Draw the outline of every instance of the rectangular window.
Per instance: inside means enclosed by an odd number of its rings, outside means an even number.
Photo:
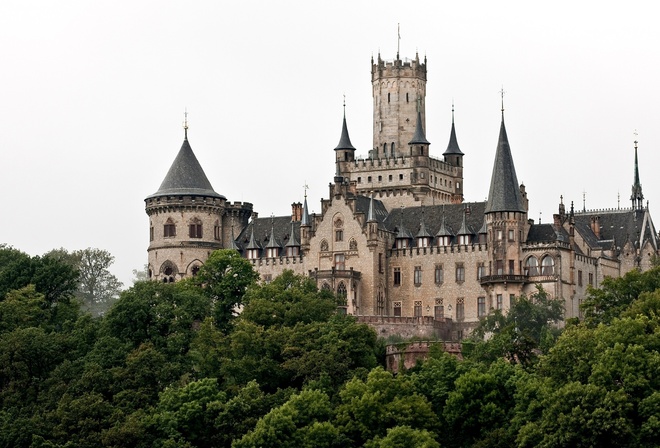
[[[415,301],[414,304],[414,317],[422,317],[422,302],[420,301]]]
[[[515,296],[514,294],[510,294],[509,297],[509,306],[510,308],[513,304],[515,300]]]
[[[496,309],[499,310],[503,310],[503,298],[502,294],[498,294],[496,297]]]
[[[508,260],[509,270],[509,275],[514,275],[514,268],[515,264],[514,260]]]
[[[345,258],[344,254],[335,254],[334,257],[334,261],[335,269],[338,270],[345,270]]]
[[[175,224],[165,224],[164,227],[164,237],[175,237],[176,235],[176,229]]]
[[[378,177],[378,182],[382,182],[382,177],[380,174]]]
[[[482,277],[486,276],[486,272],[485,263],[481,262],[477,264],[477,280],[480,280]]]
[[[343,241],[343,230],[336,230],[335,233],[335,241],[339,241],[337,242]]]
[[[461,263],[457,263],[456,266],[456,282],[459,283],[463,283],[465,280],[465,269],[463,264]]]
[[[395,267],[394,269],[393,267],[393,285],[396,286],[400,286],[401,284],[401,271],[399,267]]]
[[[368,176],[367,181],[369,183],[371,183],[372,179],[372,177],[370,176]]]
[[[441,265],[436,265],[435,268],[435,283],[438,284],[442,284],[444,281],[444,275],[443,266]]]
[[[504,265],[503,260],[496,260],[496,271],[497,275],[502,275],[504,274],[503,269],[504,269]]]
[[[583,286],[582,271],[580,270],[578,270],[578,286]]]
[[[509,229],[508,232],[508,241],[513,242],[514,240],[514,231],[513,229]]]
[[[192,238],[202,238],[202,225],[200,224],[190,224],[189,227],[189,237]]]
[[[221,239],[220,231],[220,227],[219,225],[215,225],[214,228],[214,238],[216,241],[220,241]]]
[[[382,253],[379,253],[378,260],[378,271],[379,273],[383,273]]]
[[[401,317],[401,302],[394,302],[394,316],[397,317]]]
[[[391,182],[393,179],[392,175],[389,175],[388,178],[389,181]]]
[[[502,234],[502,230],[500,229],[498,230],[497,231],[497,240],[502,240],[503,235]]]
[[[357,183],[361,183],[361,177],[358,177],[357,179]]]
[[[436,320],[443,319],[444,317],[444,306],[442,305],[435,305],[434,316],[434,317]]]
[[[478,317],[482,317],[486,315],[486,302],[485,297],[478,297]]]
[[[593,286],[594,282],[593,281],[593,273],[589,273],[588,280],[589,283],[587,283],[591,286]]]
[[[415,266],[414,271],[414,284],[417,286],[421,285],[422,279],[422,273],[421,266]]]
[[[464,298],[458,298],[456,304],[456,319],[459,321],[464,319]]]
[[[153,241],[154,239],[154,230],[153,226],[151,227],[150,228],[150,241]]]
[[[403,180],[404,176],[403,174],[399,174],[399,180]]]

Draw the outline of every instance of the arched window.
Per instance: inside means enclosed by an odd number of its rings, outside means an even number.
[[[344,282],[340,282],[337,288],[337,296],[343,301],[341,302],[345,302],[347,295],[347,290],[346,286]]]
[[[164,225],[164,237],[166,238],[171,237],[175,237],[176,235],[176,227],[173,220],[170,218],[168,218]]]
[[[535,276],[539,274],[538,269],[538,261],[535,256],[530,256],[525,262],[525,267],[526,275],[533,276]]]
[[[395,144],[393,141],[391,144],[391,156],[394,157],[395,155]]]
[[[324,282],[322,285],[321,289],[326,291],[330,291],[331,289],[330,285],[329,284]]]
[[[551,256],[547,255],[542,259],[542,275],[554,275],[554,260]]]

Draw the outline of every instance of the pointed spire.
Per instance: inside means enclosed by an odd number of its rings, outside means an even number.
[[[188,125],[186,111],[186,118],[184,124],[184,141],[177,155],[157,192],[149,196],[149,198],[172,195],[203,196],[227,199],[214,191],[204,171],[191,148],[187,136]]]
[[[485,209],[485,213],[506,211],[525,212],[519,184],[517,178],[504,121],[503,110],[504,110],[502,105],[502,118],[500,131],[492,174],[488,200]]]
[[[400,224],[396,239],[412,239],[412,234],[404,227],[403,222],[403,213],[404,207],[401,207]]]
[[[454,105],[452,102],[452,122],[449,142],[446,150],[443,154],[443,156],[452,155],[465,155],[461,151],[458,144],[456,135],[454,119]]]
[[[440,228],[436,234],[436,236],[440,237],[445,236],[453,236],[453,233],[447,228],[446,224],[445,213],[445,208],[443,204],[442,213],[442,217],[441,224]]]
[[[416,130],[409,144],[410,145],[418,144],[429,145],[430,143],[426,139],[422,123],[421,108],[420,101],[421,103],[421,98],[418,98]]]
[[[300,245],[295,235],[295,230],[294,221],[292,221],[291,224],[291,229],[290,236],[287,243],[284,247],[299,247]]]
[[[280,248],[280,246],[277,242],[275,238],[274,231],[274,216],[271,216],[271,230],[268,244],[267,244],[266,248]]]
[[[310,218],[308,210],[307,199],[307,185],[305,185],[305,190],[304,199],[303,210],[301,220],[301,226],[310,226],[311,224]]]
[[[457,235],[467,235],[471,234],[471,232],[468,228],[466,221],[466,217],[468,213],[466,208],[464,208],[463,212],[462,223]]]
[[[337,146],[334,150],[355,150],[350,140],[349,134],[347,129],[346,116],[346,109],[345,96],[344,99],[344,105],[343,103],[344,111],[342,129],[340,140]]]
[[[636,139],[634,142],[635,155],[634,166],[634,183],[632,187],[631,202],[632,200],[632,209],[637,210],[643,209],[643,201],[644,197],[642,191],[642,186],[640,182],[639,170],[638,159],[638,142]]]
[[[373,194],[372,193],[370,200],[370,201],[367,218],[367,222],[371,222],[376,221],[375,215],[374,204]]]
[[[424,209],[422,205],[421,215],[421,219],[420,228],[416,236],[418,238],[429,238],[433,236],[428,232],[426,228],[424,218]]]
[[[257,242],[254,235],[254,229],[255,225],[254,220],[253,220],[251,228],[251,234],[250,239],[248,245],[245,249],[261,249],[261,247]]]
[[[233,219],[232,217],[231,232],[231,239],[229,248],[232,249],[239,251],[240,249],[237,244],[235,240],[234,229],[234,224]]]

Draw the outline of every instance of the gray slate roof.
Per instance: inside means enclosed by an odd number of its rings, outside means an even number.
[[[418,144],[424,144],[428,145],[431,143],[427,141],[422,124],[421,113],[422,112],[418,111],[417,116],[416,130],[409,144],[409,145]]]
[[[283,247],[290,246],[291,232],[293,228],[295,241],[300,241],[300,222],[291,222],[291,215],[286,216],[257,218],[252,220],[237,238],[236,243],[242,249],[247,249],[250,242],[253,229],[254,231],[254,241],[259,248],[272,247]],[[271,242],[271,229],[273,239]]]
[[[191,148],[191,147],[186,137],[183,143],[180,150],[172,164],[160,187],[157,192],[148,197],[185,195],[190,196],[204,196],[225,199],[225,197],[215,192]]]
[[[342,131],[341,135],[340,140],[335,150],[355,150],[352,144],[348,133],[345,115],[343,119]]]
[[[465,155],[461,151],[458,144],[455,129],[454,122],[452,118],[452,123],[450,135],[450,139],[446,150],[443,154],[444,156],[451,155]]]
[[[491,179],[491,183],[486,208],[486,213],[493,212],[511,211],[518,212],[525,212],[519,186],[509,144],[504,122],[504,117],[502,116],[501,126]]]
[[[575,213],[575,227],[587,244],[591,247],[609,248],[613,247],[622,248],[628,242],[634,243],[638,247],[637,241],[643,236],[642,245],[650,239],[656,248],[658,241],[650,220],[644,222],[645,210],[641,210],[637,211],[629,209],[617,210],[591,211]],[[591,219],[594,215],[599,217],[600,236],[598,239],[591,228]]]

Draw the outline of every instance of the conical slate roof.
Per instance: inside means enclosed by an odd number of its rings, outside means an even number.
[[[157,192],[148,197],[186,195],[214,197],[224,199],[226,198],[214,191],[199,162],[193,152],[187,138],[185,138],[181,148],[159,188]]]
[[[344,114],[343,122],[342,131],[339,143],[335,149],[335,151],[340,150],[355,150],[350,140],[347,128],[346,118]]]
[[[485,213],[508,211],[521,212],[525,212],[521,193],[515,170],[504,122],[504,118],[502,114],[502,121],[492,174],[489,194],[486,206]]]
[[[418,110],[417,117],[416,130],[409,144],[409,145],[418,144],[423,144],[428,145],[431,143],[427,141],[422,124],[421,112]]]
[[[453,109],[452,112],[452,123],[450,135],[450,139],[446,150],[442,155],[465,155],[461,151],[458,144],[455,129],[454,119],[453,114]]]

